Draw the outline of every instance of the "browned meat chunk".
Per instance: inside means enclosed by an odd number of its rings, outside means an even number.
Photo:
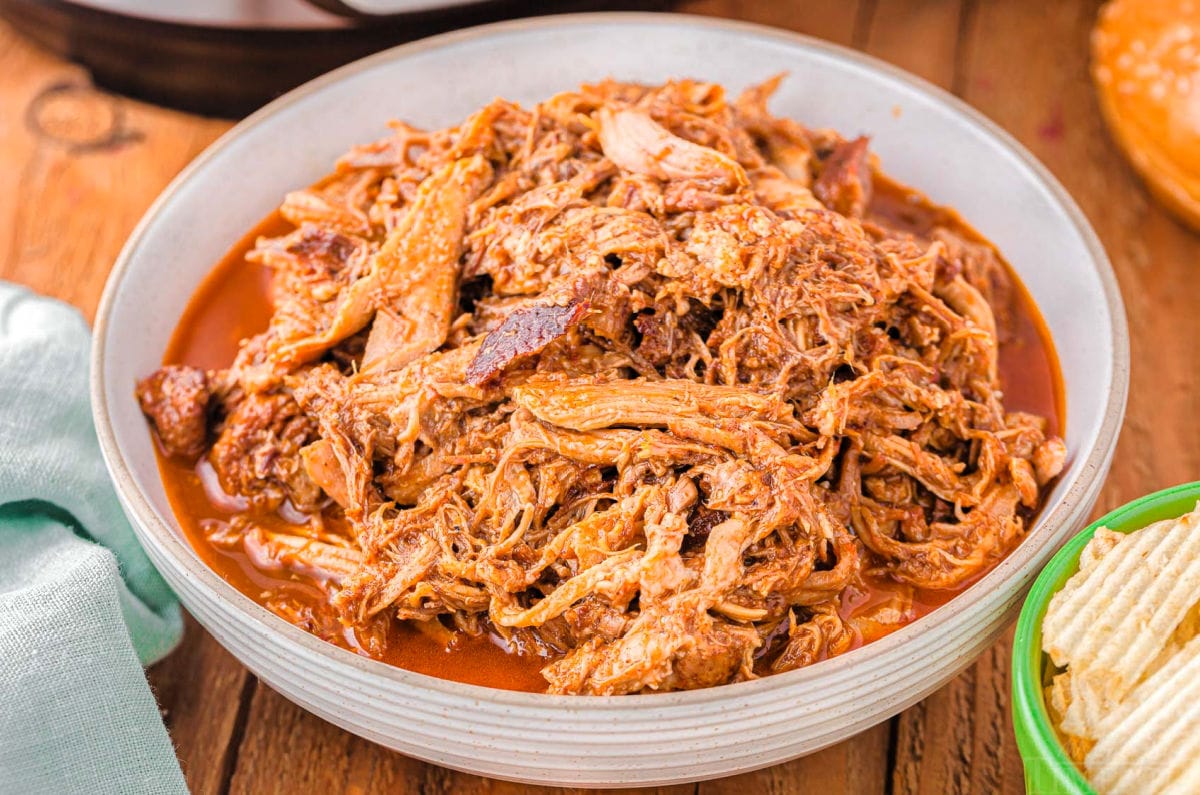
[[[194,458],[204,452],[207,435],[207,420],[210,395],[208,380],[203,370],[183,365],[167,365],[138,383],[136,393],[143,413],[151,420],[162,446],[168,455]]]
[[[872,189],[871,169],[869,160],[868,139],[863,136],[852,141],[839,143],[825,161],[824,167],[814,185],[813,192],[825,206],[844,215],[858,218],[862,217],[870,201]]]
[[[321,492],[306,473],[300,452],[315,437],[316,423],[302,413],[293,399],[285,393],[264,395],[249,394],[241,399],[227,417],[209,455],[209,459],[225,492],[245,497],[259,510],[272,510],[288,499],[300,511],[318,508],[322,500]]]

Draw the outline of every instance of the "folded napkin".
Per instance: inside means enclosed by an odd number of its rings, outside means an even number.
[[[147,559],[122,512],[103,465],[90,414],[88,394],[88,327],[76,309],[0,282],[0,791],[18,793],[187,793],[183,777],[142,667],[165,656],[181,637],[181,616],[173,595]]]

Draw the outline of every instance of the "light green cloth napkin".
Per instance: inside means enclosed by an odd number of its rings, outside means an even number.
[[[0,282],[0,791],[16,793],[187,793],[186,785],[142,668],[166,655],[181,637],[181,618],[175,598],[147,559],[122,512],[103,465],[91,418],[88,396],[88,328],[76,309]]]

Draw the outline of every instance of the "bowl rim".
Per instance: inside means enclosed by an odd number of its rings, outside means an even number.
[[[1042,683],[1046,656],[1041,647],[1042,623],[1051,599],[1078,570],[1078,561],[1083,549],[1101,526],[1123,533],[1133,532],[1169,514],[1182,515],[1167,509],[1183,498],[1193,502],[1200,500],[1200,481],[1180,484],[1147,494],[1110,511],[1086,527],[1065,544],[1044,567],[1029,592],[1019,616],[1012,649],[1012,706],[1014,726],[1024,765],[1041,764],[1070,795],[1094,795],[1095,791],[1064,748],[1047,712]],[[1139,523],[1138,527],[1127,527],[1130,522]]]
[[[580,31],[599,24],[658,25],[729,32],[804,49],[861,70],[875,72],[947,107],[977,134],[995,141],[1062,210],[1085,246],[1111,316],[1112,380],[1095,441],[1060,500],[1038,518],[1038,526],[1058,527],[1072,522],[1095,501],[1113,455],[1126,404],[1129,384],[1129,340],[1123,301],[1107,253],[1080,208],[1051,172],[1006,131],[959,98],[898,67],[846,47],[805,35],[760,24],[685,14],[646,12],[602,12],[552,15],[499,22],[454,31],[393,47],[333,70],[277,98],[232,127],[180,171],[152,203],[130,235],[111,269],[96,313],[90,364],[93,417],[104,460],[140,541],[177,565],[213,601],[220,601],[261,627],[275,632],[335,665],[350,665],[365,675],[377,677],[393,687],[408,688],[516,708],[617,711],[636,706],[663,708],[688,707],[817,682],[839,662],[831,659],[787,673],[697,690],[642,694],[635,701],[621,696],[574,696],[501,690],[417,673],[355,654],[320,639],[282,619],[244,595],[207,566],[187,542],[162,520],[138,485],[117,441],[109,411],[105,373],[106,342],[116,299],[144,235],[183,185],[242,134],[270,120],[275,114],[354,74],[426,51],[501,34],[540,30]],[[1019,577],[1037,554],[1029,543],[1021,543],[984,576],[934,612],[852,652],[855,662],[865,667],[869,661],[900,652],[913,634],[933,631],[957,618],[980,593]]]

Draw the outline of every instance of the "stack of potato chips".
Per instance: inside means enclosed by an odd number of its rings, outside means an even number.
[[[1200,793],[1200,504],[1192,513],[1123,535],[1101,527],[1081,553],[1080,569],[1051,600],[1043,624],[1043,648],[1061,670],[1046,690],[1050,712],[1070,754],[1099,793]]]

